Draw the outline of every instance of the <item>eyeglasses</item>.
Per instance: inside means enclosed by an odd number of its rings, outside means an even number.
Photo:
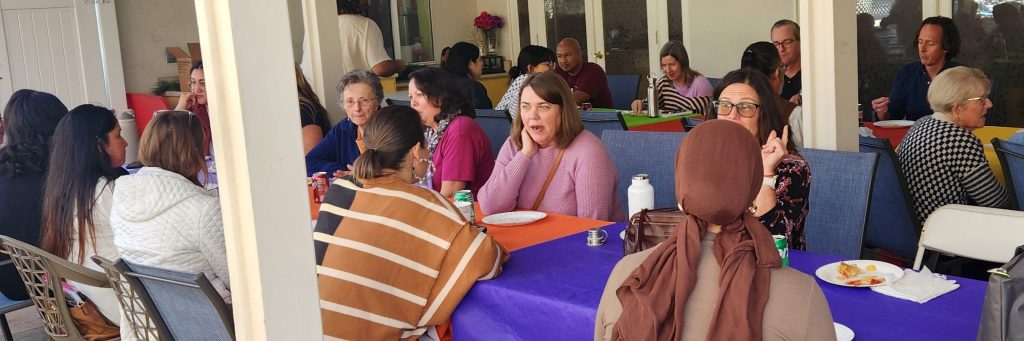
[[[964,100],[965,102],[970,101],[975,101],[975,100],[979,101],[983,104],[990,100],[989,99],[987,96],[978,96],[980,97],[975,97],[966,99]]]
[[[744,102],[735,104],[727,101],[714,101],[713,103],[719,116],[729,116],[733,110],[735,107],[737,112],[741,117],[752,118],[761,105],[757,104]]]
[[[190,79],[188,83],[189,88],[192,89],[198,89],[205,90],[206,88],[205,80],[198,81]]]
[[[778,49],[782,49],[783,47],[787,49],[792,48],[792,47],[796,41],[795,39],[791,38],[784,40],[780,42],[772,42],[773,45]]]
[[[360,98],[358,99],[351,98],[344,100],[343,105],[347,108],[351,108],[357,105],[363,108],[367,108],[376,103],[375,98]]]

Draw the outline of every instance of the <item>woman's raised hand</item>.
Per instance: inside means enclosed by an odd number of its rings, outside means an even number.
[[[532,138],[529,134],[527,130],[528,128],[524,127],[521,132],[521,137],[522,147],[521,152],[530,159],[537,152],[538,146],[536,142]]]
[[[781,138],[773,131],[770,134],[766,142],[762,147],[761,152],[763,162],[764,172],[763,174],[767,176],[775,174],[775,170],[782,159],[788,152],[786,146],[788,145],[789,135],[789,127],[788,125],[783,128],[783,134]]]

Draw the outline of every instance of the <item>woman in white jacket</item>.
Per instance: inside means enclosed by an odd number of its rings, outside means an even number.
[[[86,103],[75,108],[60,121],[54,132],[44,193],[41,229],[41,246],[44,250],[96,271],[103,271],[90,257],[97,255],[110,259],[118,259],[109,218],[111,207],[112,186],[115,179],[128,173],[120,166],[125,163],[126,142],[120,135],[121,129],[111,110]],[[115,323],[119,322],[119,306],[112,290],[73,283],[77,289],[91,299],[107,319]]]
[[[188,273],[204,273],[226,302],[230,303],[229,279],[219,198],[208,194],[199,180],[199,172],[206,172],[203,144],[203,132],[198,118],[188,111],[164,111],[157,114],[148,125],[141,139],[139,157],[144,167],[138,173],[118,179],[114,188],[111,218],[116,246],[121,258],[135,263]]]

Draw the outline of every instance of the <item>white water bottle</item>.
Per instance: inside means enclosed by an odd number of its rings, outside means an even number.
[[[627,191],[628,197],[628,218],[632,218],[632,216],[644,209],[654,209],[654,191],[653,187],[650,183],[648,174],[637,174],[632,177],[632,182]]]

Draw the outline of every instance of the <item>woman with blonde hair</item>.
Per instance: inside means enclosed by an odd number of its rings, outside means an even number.
[[[525,82],[520,98],[520,114],[515,117],[510,136],[501,149],[490,177],[480,190],[479,201],[484,214],[506,212],[521,208],[608,221],[619,221],[625,219],[616,191],[618,175],[607,151],[599,138],[585,129],[567,83],[555,73],[545,72],[530,76]]]
[[[230,304],[229,280],[219,199],[205,190],[199,174],[207,172],[204,158],[202,126],[194,114],[186,111],[163,111],[157,113],[147,126],[140,141],[139,159],[144,166],[138,173],[120,178],[115,182],[111,217],[116,249],[123,259],[140,264],[189,273],[204,273],[221,296]]]

